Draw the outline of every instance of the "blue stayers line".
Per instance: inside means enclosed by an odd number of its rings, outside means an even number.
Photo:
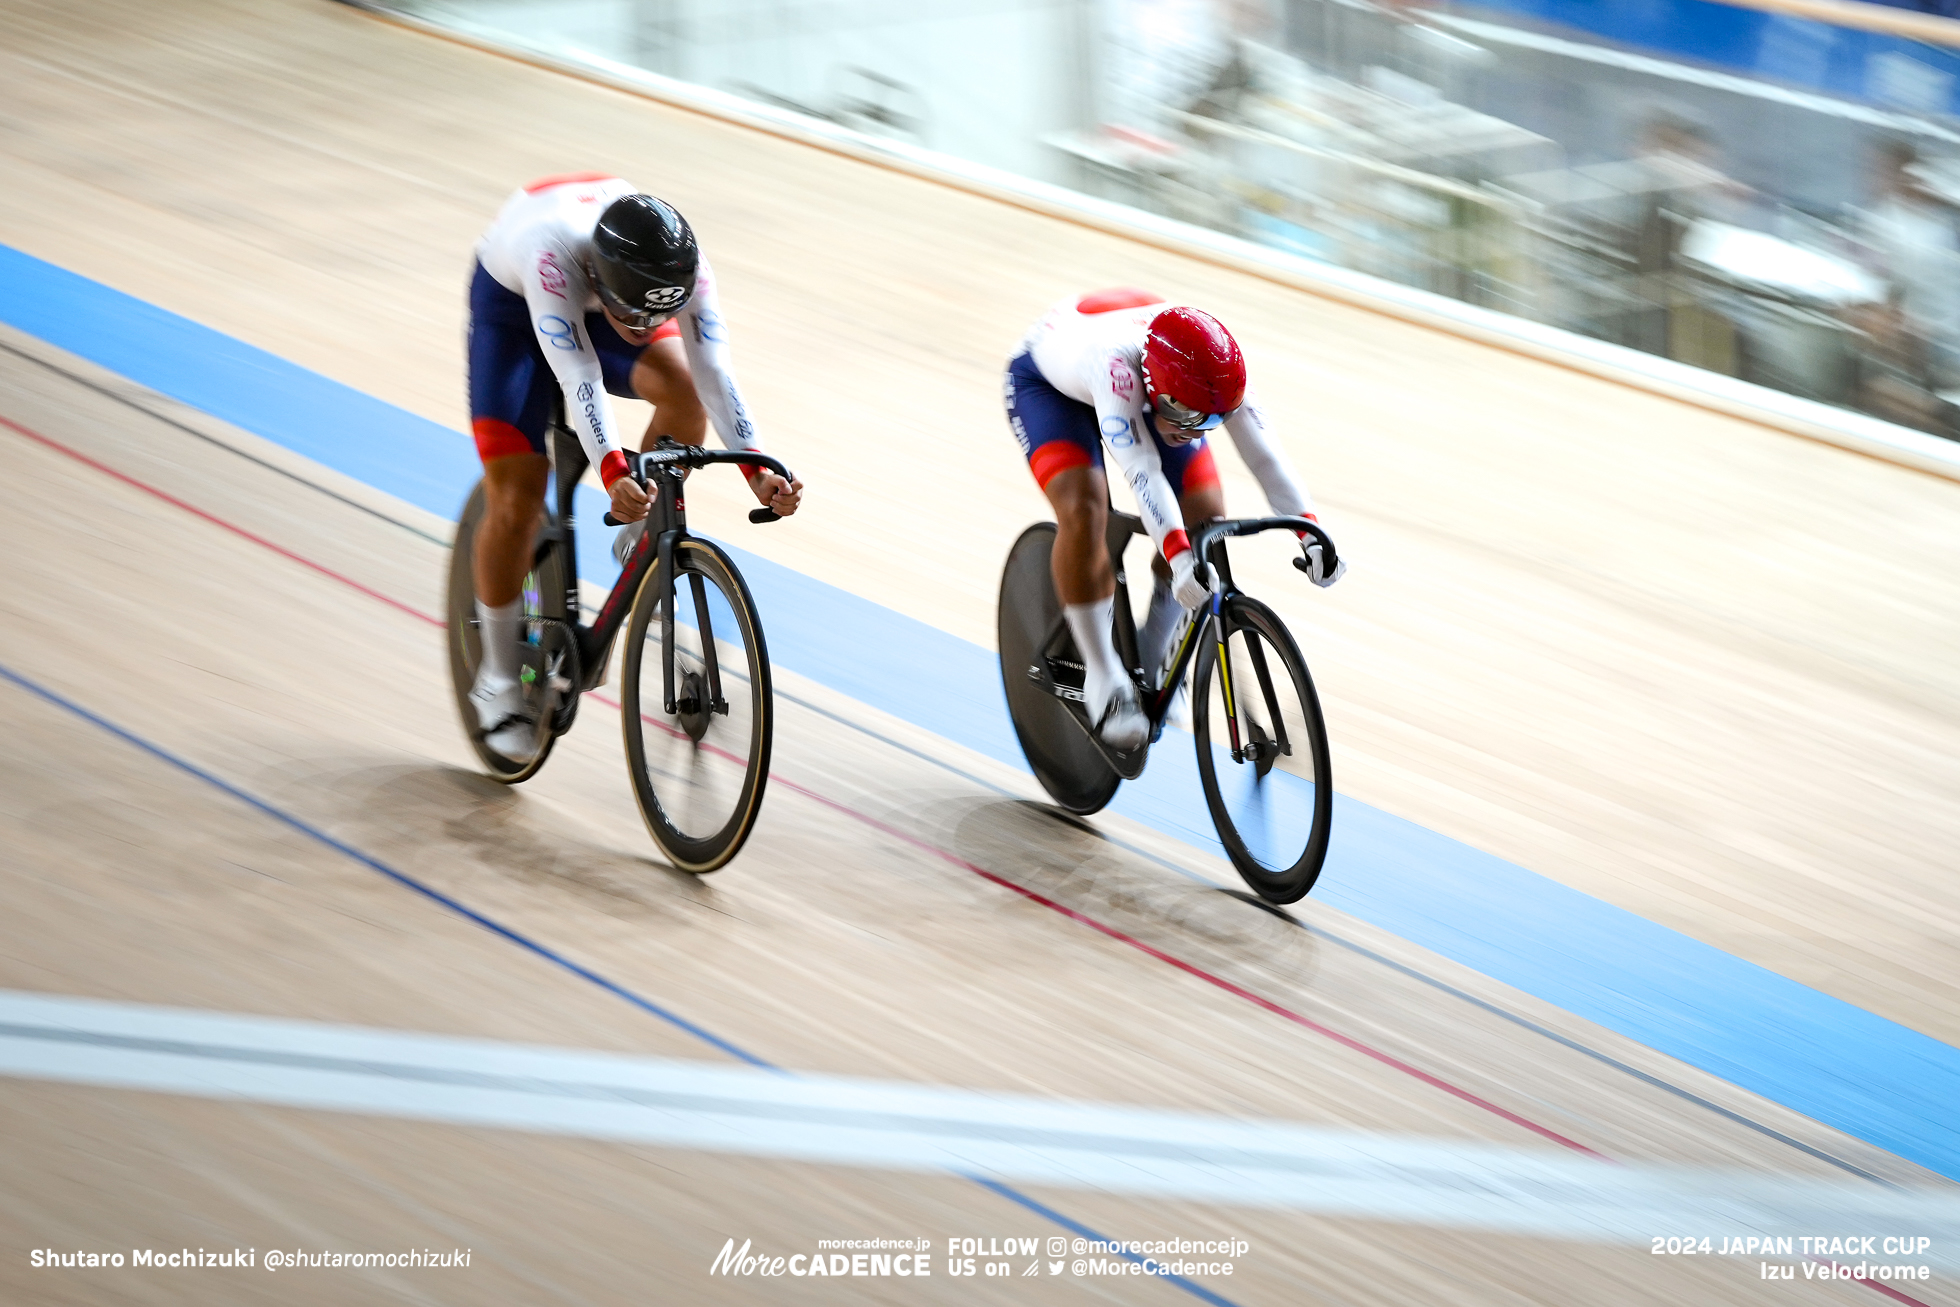
[[[1110,1241],[1106,1237],[1035,1200],[993,1180],[974,1174],[967,1174],[967,1178],[1028,1209],[1088,1240],[1106,1244]],[[1174,1284],[1215,1307],[1235,1307],[1229,1300],[1182,1276],[1166,1273],[1157,1277]],[[1152,1260],[1125,1250],[1117,1254],[1123,1259],[1142,1267]]]
[[[0,245],[0,320],[172,398],[259,435],[451,520],[479,472],[474,447],[467,438],[204,326]]]
[[[411,876],[397,870],[312,825],[1,664],[0,678],[90,723],[150,755],[202,781],[276,821],[295,830],[512,943],[751,1066],[791,1077],[795,1075],[579,964]],[[975,1174],[954,1172],[1086,1238],[1110,1242],[1108,1238],[1004,1184]],[[1238,1307],[1234,1303],[1181,1276],[1159,1277],[1218,1307]]]
[[[1960,1050],[1551,880],[1338,794],[1332,848],[1314,897],[1410,941],[1852,1135],[1960,1181]],[[470,442],[462,436],[94,282],[0,245],[0,319],[433,512],[452,517],[478,473]],[[760,604],[774,657],[785,667],[1001,762],[1021,768],[993,652],[745,551],[730,548]],[[1140,779],[1122,786],[1111,810],[1203,850],[1220,852],[1202,801],[1192,751],[1173,733]],[[582,502],[581,571],[600,580],[613,576],[594,492]]]
[[[210,785],[237,800],[532,953],[751,1066],[774,1071],[781,1069],[691,1022],[681,1016],[626,989],[524,935],[476,911],[427,884],[393,868],[283,810],[85,708],[79,704],[0,664],[0,676],[26,691],[81,718],[158,759]]]

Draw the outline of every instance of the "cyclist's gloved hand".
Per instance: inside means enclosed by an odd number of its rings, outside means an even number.
[[[1314,584],[1324,588],[1333,584],[1345,574],[1348,567],[1344,558],[1338,558],[1330,575],[1326,568],[1323,547],[1317,540],[1305,540],[1302,545],[1305,555],[1306,565],[1305,570]]]
[[[614,518],[623,523],[629,523],[643,519],[648,513],[650,500],[646,490],[629,475],[616,478],[609,488],[612,504],[611,512]]]
[[[1195,551],[1187,548],[1170,560],[1172,589],[1174,597],[1185,609],[1194,609],[1206,603],[1211,595],[1210,586],[1199,581],[1195,573],[1197,559]]]

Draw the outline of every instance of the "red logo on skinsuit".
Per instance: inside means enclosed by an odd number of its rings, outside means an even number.
[[[546,251],[540,253],[538,260],[538,272],[542,286],[547,292],[560,299],[565,299],[566,275],[556,264],[553,252]]]
[[[1122,358],[1117,357],[1110,360],[1110,377],[1112,388],[1117,397],[1126,402],[1133,397],[1136,385],[1133,371]]]

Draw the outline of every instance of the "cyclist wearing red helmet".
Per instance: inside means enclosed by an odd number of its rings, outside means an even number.
[[[1152,564],[1157,580],[1138,644],[1146,666],[1160,666],[1178,618],[1207,599],[1184,527],[1225,515],[1223,493],[1204,432],[1223,425],[1277,513],[1314,517],[1310,499],[1278,446],[1269,439],[1248,389],[1244,359],[1234,338],[1215,318],[1197,309],[1170,306],[1159,295],[1127,289],[1098,292],[1056,305],[1032,327],[1008,367],[1003,389],[1008,421],[1056,515],[1057,535],[1051,559],[1056,590],[1085,666],[1085,706],[1103,741],[1122,750],[1143,743],[1149,725],[1113,645],[1112,624],[1115,579],[1104,542],[1108,494],[1102,450],[1110,450],[1159,552]],[[1331,585],[1346,568],[1339,564],[1332,575],[1312,574],[1315,584]]]

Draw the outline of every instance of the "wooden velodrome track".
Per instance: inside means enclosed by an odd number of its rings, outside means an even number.
[[[0,240],[460,430],[462,286],[473,238],[515,182],[567,169],[611,168],[678,203],[716,260],[742,378],[766,441],[811,484],[795,523],[735,536],[746,549],[988,646],[1000,557],[1042,505],[997,411],[1003,353],[1043,305],[1087,286],[1139,283],[1217,311],[1238,336],[1354,570],[1336,589],[1307,593],[1282,566],[1241,570],[1304,636],[1326,699],[1342,791],[1952,1044],[1960,1041],[1960,486],[410,32],[325,2],[0,3]],[[0,662],[777,1064],[803,1071],[1239,1115],[1526,1148],[1554,1133],[1616,1158],[1826,1173],[1819,1160],[1426,986],[1380,959],[1413,966],[1877,1175],[1924,1180],[1917,1168],[1308,902],[1301,915],[1375,951],[1365,957],[1174,877],[1196,854],[1114,818],[1122,848],[1041,816],[1026,778],[788,674],[775,770],[783,777],[743,858],[705,883],[653,868],[602,708],[520,793],[472,776],[434,634],[443,548],[193,435],[257,451],[251,436],[143,399],[177,426],[121,402],[117,381],[11,332],[0,355],[0,529],[15,563],[0,580]],[[817,1237],[1051,1233],[1032,1213],[967,1180],[23,1081],[0,1082],[0,1298],[24,1302],[1143,1300],[1173,1288],[1080,1281],[736,1282],[702,1273],[727,1235],[805,1251]],[[709,1056],[701,1043],[42,699],[0,686],[0,987],[681,1058]],[[1640,1249],[1037,1187],[1038,1199],[1101,1231],[1244,1237],[1254,1249],[1215,1290],[1236,1302],[1863,1302],[1866,1289],[1757,1282],[1753,1264],[1650,1257]],[[27,1248],[323,1244],[473,1246],[473,1269],[422,1275],[90,1279],[28,1270]],[[1344,1045],[973,876],[982,867],[1367,1046]],[[695,516],[729,535],[737,500],[702,483]],[[1227,492],[1242,506],[1258,494],[1227,455]],[[963,768],[938,772],[890,740]]]

